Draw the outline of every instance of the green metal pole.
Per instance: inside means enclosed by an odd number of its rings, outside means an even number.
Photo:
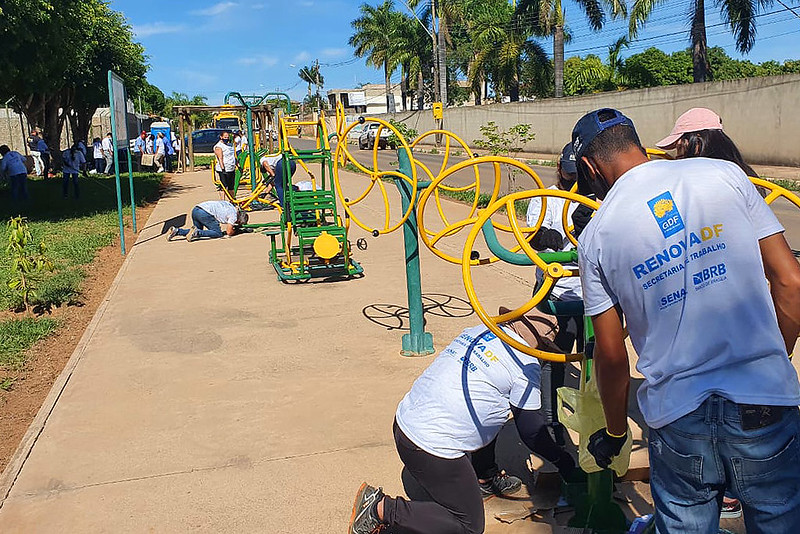
[[[121,186],[120,181],[119,163],[118,152],[116,144],[117,134],[117,127],[115,119],[114,108],[113,88],[112,79],[113,73],[109,69],[108,74],[108,80],[111,118],[111,122],[114,151],[116,195],[117,195],[118,213],[118,217],[120,232],[121,253],[124,257],[126,250],[124,232],[124,228]]]
[[[134,233],[137,233],[136,205],[135,198],[133,176],[131,151],[129,146],[126,147],[128,166],[129,185],[131,202],[132,224],[132,229]],[[127,123],[125,124],[126,138],[130,137],[127,131]],[[127,93],[127,89],[125,92],[125,97],[126,106],[128,100]],[[171,142],[171,140],[165,140],[165,142]],[[126,118],[127,116],[127,108],[126,110]]]
[[[402,345],[401,356],[424,356],[434,353],[433,338],[432,334],[424,331],[424,313],[422,301],[418,231],[416,212],[416,205],[403,227],[406,270],[406,276],[410,332],[402,336]],[[395,183],[401,193],[403,214],[407,211],[411,202],[412,188],[408,182],[400,178],[395,178]],[[406,150],[400,149],[398,153],[399,171],[407,176],[412,177],[412,170],[409,156]]]
[[[252,119],[252,112],[251,107],[247,104],[246,111],[247,130],[248,142],[249,162],[251,182],[251,190],[255,190],[257,185],[256,180],[256,169],[255,156],[256,152],[254,142]]]

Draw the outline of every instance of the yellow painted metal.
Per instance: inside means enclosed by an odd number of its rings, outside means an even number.
[[[665,151],[660,149],[654,148],[645,148],[648,158],[652,159],[654,157],[670,160],[675,159],[672,155]]]
[[[477,220],[477,198],[480,191],[480,174],[477,167],[482,164],[491,164],[494,176],[494,184],[490,198],[490,205],[496,201],[499,195],[502,173],[502,165],[508,165],[520,170],[532,178],[536,188],[544,188],[543,183],[534,170],[522,162],[503,156],[481,156],[468,159],[453,165],[436,176],[431,185],[420,194],[417,210],[417,217],[421,240],[434,254],[448,262],[461,265],[461,259],[442,250],[435,245],[444,237],[451,237]],[[445,226],[443,230],[436,232],[427,229],[425,225],[425,212],[430,197],[436,195],[443,181],[452,175],[470,166],[474,167],[476,174],[476,181],[474,185],[476,190],[475,199],[468,215],[465,219],[451,223],[440,211],[440,215]],[[530,228],[525,228],[521,231],[527,234],[535,233],[539,229],[544,218],[547,200],[543,198],[541,211],[536,224]],[[511,225],[504,225],[492,221],[493,226],[498,229],[509,233],[513,232]],[[471,260],[473,265],[496,262],[497,258],[492,255],[489,259]],[[441,209],[441,204],[437,202],[437,208]]]
[[[316,255],[324,259],[329,260],[333,258],[341,252],[341,244],[336,237],[324,231],[319,234],[319,236],[314,240],[313,247]]]
[[[566,354],[553,353],[532,348],[517,341],[510,336],[500,327],[502,323],[517,319],[532,309],[547,297],[556,281],[564,276],[577,276],[577,271],[566,269],[559,263],[546,264],[526,241],[526,233],[517,220],[513,208],[516,202],[533,198],[557,197],[566,199],[586,205],[593,209],[599,207],[598,203],[580,195],[570,192],[540,188],[539,189],[517,192],[499,199],[483,210],[472,226],[463,249],[461,265],[463,282],[469,300],[476,313],[484,324],[503,341],[523,353],[542,359],[559,362],[579,360],[584,356],[580,353]],[[504,207],[510,228],[517,240],[518,246],[544,274],[541,285],[530,300],[520,307],[507,313],[495,316],[488,314],[480,302],[474,287],[472,275],[472,266],[476,264],[471,258],[472,250],[484,224]]]
[[[432,105],[432,110],[433,118],[436,120],[442,120],[443,118],[443,104],[440,102],[434,102]]]
[[[781,197],[785,198],[797,207],[800,208],[800,197],[791,191],[773,182],[759,178],[749,177],[751,181],[754,185],[763,187],[771,191],[764,199],[767,204],[770,205],[776,200]]]
[[[376,235],[391,233],[401,227],[406,221],[413,211],[418,191],[416,166],[412,164],[412,178],[395,170],[379,170],[377,159],[378,143],[375,143],[372,154],[372,168],[365,167],[350,154],[346,143],[338,142],[334,158],[334,162],[350,161],[360,171],[368,177],[369,183],[364,191],[354,199],[349,199],[344,195],[339,178],[339,171],[340,165],[335,165],[333,169],[333,175],[336,192],[347,214],[355,224],[363,229]],[[383,226],[379,228],[374,228],[361,220],[353,212],[352,207],[365,199],[377,184],[382,196],[385,210]],[[408,208],[397,221],[392,222],[389,198],[383,182],[383,178],[398,178],[409,183],[411,190],[411,198]],[[399,149],[407,152],[412,162],[414,161],[411,150],[404,136],[389,123],[381,119],[375,118],[364,118],[364,124],[374,122],[380,124],[376,135],[376,139],[385,128],[390,129],[400,143]],[[347,134],[359,123],[354,123],[344,129],[340,138],[346,138]]]

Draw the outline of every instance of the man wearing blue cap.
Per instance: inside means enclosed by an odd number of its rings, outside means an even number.
[[[783,236],[783,228],[740,168],[731,162],[701,158],[648,161],[631,121],[615,109],[600,109],[582,117],[572,132],[580,182],[592,189],[603,202],[579,238],[579,261],[585,312],[592,317],[596,336],[595,365],[607,426],[590,437],[588,450],[603,468],[619,453],[626,437],[629,364],[624,339],[623,316],[638,358],[637,368],[645,378],[637,393],[640,409],[650,429],[649,442],[651,481],[658,532],[717,532],[720,508],[726,487],[742,502],[747,532],[795,532],[800,521],[800,383],[788,357],[800,331],[800,268]]]
[[[563,211],[567,200],[557,197],[546,197],[545,212],[539,229],[531,240],[531,244],[537,251],[557,252],[574,248],[563,226]],[[562,446],[565,442],[563,426],[559,422],[556,408],[558,388],[564,386],[566,365],[558,362],[541,361],[542,409],[546,421],[556,442]],[[579,351],[583,351],[583,314],[576,315],[557,315],[558,329],[554,342],[563,353],[571,353],[576,343]],[[577,170],[574,152],[570,141],[562,150],[556,165],[557,169],[557,184],[547,189],[568,191],[576,184]],[[566,277],[558,280],[552,289],[549,299],[558,302],[580,302],[582,298],[579,277]],[[542,208],[542,197],[532,197],[529,203],[526,216],[528,227],[533,228],[540,219]],[[568,209],[568,220],[572,219],[573,213],[580,204],[572,202]],[[537,270],[537,283],[541,283],[543,275],[542,270]],[[577,265],[568,264],[564,267],[577,269]]]

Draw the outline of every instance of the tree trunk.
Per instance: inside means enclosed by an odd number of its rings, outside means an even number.
[[[418,73],[417,86],[417,109],[421,111],[424,107],[425,98],[424,93],[424,76],[421,65]]]
[[[392,96],[391,80],[388,62],[385,62],[384,65],[385,81],[386,99],[387,109],[387,113],[391,112],[392,110],[391,102]]]
[[[691,27],[693,70],[693,83],[704,82],[710,79],[711,74],[707,56],[707,47],[704,0],[694,0],[694,11]]]
[[[87,108],[78,108],[74,109],[74,115],[70,123],[72,130],[73,139],[78,140],[82,140],[88,144],[90,144],[89,133],[92,118],[97,108],[96,106],[91,106]]]
[[[408,72],[407,67],[403,66],[401,70],[401,93],[402,107],[402,111],[407,111],[408,84]]]
[[[555,26],[554,39],[554,78],[555,80],[554,95],[557,98],[563,97],[563,91],[564,81],[563,77],[564,73],[564,29],[562,23]]]

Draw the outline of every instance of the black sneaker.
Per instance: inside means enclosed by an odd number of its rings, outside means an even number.
[[[364,482],[359,489],[355,498],[348,533],[351,534],[374,534],[380,532],[386,525],[377,517],[376,504],[382,500],[384,496],[382,488],[376,488],[371,486]]]
[[[742,516],[742,506],[740,502],[736,499],[732,499],[728,500],[724,500],[722,505],[720,514],[720,518],[730,519],[734,518],[738,518]]]
[[[522,483],[521,479],[507,474],[504,470],[496,474],[489,482],[479,482],[480,491],[483,498],[495,495],[510,495],[516,493],[521,489]]]

